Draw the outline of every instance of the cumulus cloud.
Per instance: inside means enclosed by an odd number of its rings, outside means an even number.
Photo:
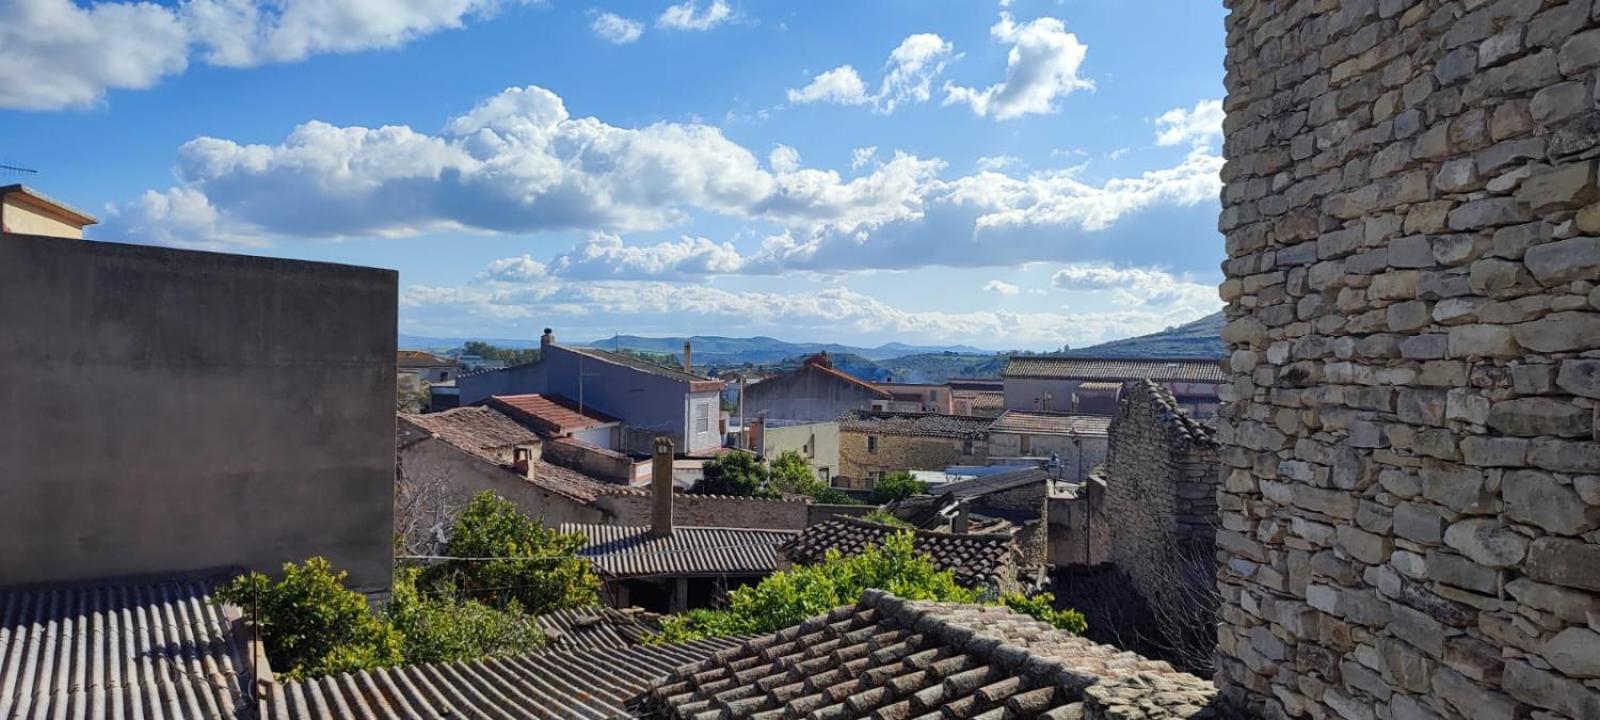
[[[792,173],[800,167],[800,155],[795,148],[779,143],[769,154],[769,165],[775,172],[784,173]]]
[[[659,16],[656,23],[658,27],[675,30],[702,31],[708,30],[732,19],[732,10],[725,0],[712,0],[702,11],[697,0],[685,0],[684,2],[670,6]]]
[[[680,239],[646,246],[628,246],[615,234],[595,233],[579,248],[558,256],[552,264],[551,275],[576,279],[634,279],[701,280],[710,275],[738,273],[746,261],[730,242],[717,243],[706,238],[685,236]]]
[[[990,280],[982,286],[984,291],[1003,296],[1015,296],[1021,291],[1017,285],[999,280]]]
[[[861,168],[874,160],[878,150],[877,146],[866,146],[853,149],[851,155],[851,169],[853,170]]]
[[[1199,312],[1211,312],[1221,306],[1216,287],[1209,283],[1197,283],[1161,270],[1130,267],[1120,268],[1098,265],[1072,265],[1060,269],[1052,275],[1052,284],[1057,288],[1080,291],[1110,291],[1114,293],[1118,304],[1129,306],[1175,306],[1194,309]]]
[[[884,66],[884,74],[876,91],[870,92],[857,70],[852,65],[842,65],[817,75],[805,87],[788,90],[787,97],[792,104],[829,103],[851,105],[871,105],[876,112],[891,113],[903,104],[928,101],[933,79],[942,73],[953,55],[953,45],[934,33],[919,33],[907,37],[891,52]]]
[[[1021,163],[1020,158],[1008,155],[999,155],[995,156],[987,156],[978,158],[976,165],[979,170],[986,171],[999,171]]]
[[[1094,89],[1093,82],[1078,75],[1088,48],[1073,34],[1068,32],[1060,18],[1043,17],[1018,25],[1008,12],[1002,12],[1000,20],[991,28],[991,38],[1010,45],[1005,81],[981,89],[945,83],[945,104],[966,104],[978,115],[1004,120],[1027,114],[1043,114],[1056,112],[1055,100],[1078,90]]]
[[[190,0],[174,7],[145,2],[104,2],[81,6],[69,0],[10,0],[0,4],[0,67],[0,108],[44,110],[91,106],[102,100],[107,89],[147,89],[167,76],[180,74],[195,60],[212,65],[238,67],[297,61],[320,53],[343,53],[393,47],[441,30],[461,27],[470,19],[490,14],[507,0]]]
[[[1157,144],[1161,146],[1178,145],[1187,142],[1198,145],[1208,143],[1212,140],[1222,138],[1224,115],[1222,100],[1202,100],[1191,109],[1175,108],[1156,118],[1155,123],[1157,127]]]
[[[628,44],[636,41],[642,36],[643,30],[642,24],[611,12],[600,12],[595,14],[590,26],[592,31],[597,37],[614,44]]]

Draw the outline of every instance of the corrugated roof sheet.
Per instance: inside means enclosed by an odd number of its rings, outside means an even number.
[[[1013,539],[1008,535],[959,534],[909,528],[913,535],[916,552],[927,556],[938,570],[950,570],[960,584],[970,587],[997,587],[1014,579]],[[821,562],[828,550],[836,550],[846,557],[854,556],[870,548],[881,546],[886,537],[909,529],[853,518],[842,518],[807,527],[800,535],[782,546],[779,550],[792,562],[809,565]]]
[[[1106,435],[1111,420],[1110,416],[1079,415],[1061,413],[1009,410],[1002,414],[990,427],[990,432],[999,432],[1038,435],[1087,435],[1102,436]]]
[[[246,695],[252,685],[247,634],[236,629],[237,610],[213,603],[211,593],[223,576],[140,580],[108,586],[66,586],[0,589],[0,718],[51,718],[171,720],[247,716],[251,704]]]
[[[1087,640],[1002,607],[907,601],[877,590],[868,590],[857,605],[844,607],[675,671],[669,678],[629,705],[642,716],[678,720],[768,718],[917,718],[974,719],[1141,718],[1145,720],[1194,720],[1219,717],[1216,688],[1210,681],[1173,670],[1168,664]]]
[[[465,451],[494,460],[492,451],[522,445],[534,445],[540,442],[539,436],[504,414],[488,407],[460,407],[437,413],[421,414],[401,414],[402,418]]]
[[[710,639],[681,644],[548,652],[453,663],[427,664],[363,671],[275,685],[266,704],[265,720],[510,720],[526,718],[545,720],[603,720],[627,716],[623,704],[680,666],[700,662],[719,651],[738,646],[738,640]]]
[[[978,438],[986,433],[993,419],[985,417],[949,415],[929,413],[904,413],[858,410],[843,415],[839,420],[841,432],[857,432],[884,435],[897,435],[966,438]]]
[[[577,431],[622,422],[615,418],[590,408],[580,411],[575,403],[559,395],[524,394],[518,395],[490,396],[489,402],[490,406],[517,420],[533,424],[536,429],[555,434],[565,434]]]
[[[1002,375],[1006,378],[1041,378],[1100,381],[1125,381],[1147,379],[1162,382],[1183,381],[1217,383],[1225,382],[1225,375],[1218,360],[1169,359],[1148,359],[1144,360],[1076,358],[1047,355],[1011,356]]]
[[[536,617],[537,623],[546,636],[546,649],[551,650],[589,650],[626,647],[639,644],[652,634],[659,631],[658,616],[639,609],[619,609],[596,605],[556,610]]]
[[[777,566],[777,547],[797,535],[794,531],[697,527],[677,527],[669,537],[654,537],[648,527],[565,523],[560,528],[563,533],[581,533],[590,540],[578,553],[590,558],[602,575],[613,578],[684,575],[759,575],[774,572]]]

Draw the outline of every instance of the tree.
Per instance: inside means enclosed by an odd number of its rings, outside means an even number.
[[[468,341],[464,344],[462,354],[478,356],[487,360],[498,360],[504,362],[508,366],[528,363],[537,361],[540,356],[540,350],[532,348],[523,349],[503,348],[481,341]]]
[[[508,610],[495,609],[473,600],[459,600],[451,588],[440,589],[437,596],[430,597],[418,588],[419,568],[401,568],[395,579],[393,596],[384,609],[383,617],[404,638],[403,655],[406,663],[447,662],[530,652],[543,646],[546,638],[532,615],[524,614],[514,601]]]
[[[275,582],[259,572],[241,576],[217,591],[217,599],[246,609],[266,643],[268,660],[274,669],[293,679],[398,664],[403,658],[403,638],[395,629],[372,614],[364,595],[345,587],[346,571],[335,572],[324,557],[311,557],[302,564],[284,563],[282,580]]]
[[[775,459],[770,462],[769,473],[769,486],[778,491],[809,496],[817,503],[832,504],[861,504],[856,499],[843,492],[829,486],[816,476],[809,461],[796,450],[785,450]]]
[[[880,504],[906,499],[914,495],[925,494],[928,488],[927,484],[917,479],[907,471],[897,471],[888,474],[878,480],[873,489],[873,501]]]
[[[564,534],[547,528],[518,511],[512,502],[487,491],[477,494],[457,518],[444,554],[453,558],[423,571],[419,580],[422,588],[450,588],[462,596],[496,608],[517,608],[536,614],[599,602],[599,579],[588,560],[576,555],[587,540],[580,534]]]
[[[741,496],[770,498],[779,496],[769,483],[769,471],[754,454],[743,452],[729,452],[707,461],[703,465],[703,477],[690,488],[689,493],[696,494]]]

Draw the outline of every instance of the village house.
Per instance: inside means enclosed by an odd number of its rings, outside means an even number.
[[[1152,380],[1165,386],[1183,407],[1196,417],[1210,417],[1216,413],[1219,403],[1219,389],[1226,377],[1217,360],[1163,359],[1099,359],[1044,355],[1010,357],[1003,372],[1005,407],[1011,410],[1109,414],[1115,406],[1122,382]]]
[[[789,373],[769,377],[745,388],[742,411],[747,424],[763,417],[769,420],[821,422],[832,421],[851,410],[870,410],[892,399],[889,392],[834,368],[827,354],[823,352],[807,358],[800,367]]]
[[[880,382],[873,385],[889,394],[889,399],[885,402],[876,403],[872,409],[894,412],[916,412],[953,414],[952,389],[944,385],[916,383],[892,383]]]
[[[1107,434],[1110,418],[1106,416],[1008,410],[989,425],[989,457],[991,462],[1019,459],[1058,463],[1062,471],[1061,478],[1074,482],[1083,480],[1093,468],[1104,460],[1107,450]]]
[[[983,465],[988,457],[988,427],[994,420],[986,418],[925,413],[900,413],[857,410],[839,419],[840,439],[840,473],[835,486],[870,490],[881,476],[900,470],[941,470],[952,465]]]
[[[787,451],[796,452],[806,459],[819,479],[829,484],[840,468],[840,434],[838,421],[814,422],[773,420],[769,418],[759,418],[749,427],[750,450],[766,460],[774,460]]]
[[[84,227],[98,223],[94,217],[21,184],[0,186],[0,234],[10,234],[55,237],[81,240],[84,236]]]
[[[424,351],[414,350],[398,350],[397,354],[397,371],[403,386],[421,387],[436,383],[446,383],[456,379],[461,367],[455,360]]]
[[[950,391],[951,414],[997,417],[1004,411],[1004,385],[1002,380],[993,379],[950,378],[946,384]]]
[[[594,410],[619,420],[623,425],[618,450],[648,456],[654,436],[669,436],[685,456],[707,456],[723,446],[724,436],[719,399],[725,383],[693,374],[688,353],[683,368],[672,368],[618,352],[557,344],[554,334],[547,328],[541,338],[541,358],[535,362],[496,370],[466,374],[457,379],[458,404],[465,406],[485,401],[494,396],[537,394],[562,397],[574,402],[578,412]]]

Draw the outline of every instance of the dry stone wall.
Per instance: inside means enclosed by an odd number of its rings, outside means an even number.
[[[1600,445],[1596,444],[1596,398],[1600,398],[1600,201],[1595,185],[1600,127],[1595,95],[1600,58],[1600,6],[1588,0],[1235,0],[1229,3],[1223,213],[1230,384],[1218,432],[1223,463],[1218,680],[1226,697],[1261,716],[1397,720],[1445,718],[1600,718]]]

